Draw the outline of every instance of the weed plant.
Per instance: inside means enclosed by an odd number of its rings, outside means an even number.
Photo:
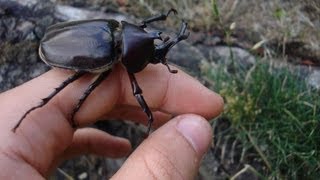
[[[226,105],[223,117],[229,119],[235,132],[233,135],[242,142],[243,146],[248,149],[252,148],[257,152],[263,161],[267,169],[266,178],[295,179],[317,179],[320,175],[320,99],[319,92],[312,90],[298,74],[292,72],[287,68],[278,68],[264,62],[257,62],[249,71],[234,67],[241,67],[232,65],[232,73],[229,72],[228,65],[221,64],[218,69],[211,69],[206,74],[211,80],[215,82],[215,90],[225,98]]]

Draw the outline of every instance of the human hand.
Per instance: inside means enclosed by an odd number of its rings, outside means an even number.
[[[89,128],[80,128],[76,130],[71,127],[68,120],[70,113],[80,97],[92,80],[92,75],[87,75],[71,84],[50,101],[47,105],[29,114],[14,134],[11,130],[24,112],[38,103],[71,74],[70,72],[58,70],[51,70],[43,75],[28,82],[18,87],[0,94],[0,107],[1,111],[0,118],[0,179],[44,179],[61,161],[78,155],[90,153],[108,157],[122,157],[128,154],[131,149],[130,143],[126,139],[115,137],[96,129]],[[221,97],[207,89],[198,82],[181,71],[177,74],[168,73],[166,67],[159,65],[149,65],[145,70],[137,74],[137,79],[144,92],[144,97],[154,113],[155,119],[154,127],[161,127],[153,133],[134,151],[120,170],[115,174],[114,179],[150,179],[154,178],[163,179],[192,179],[196,172],[200,161],[211,140],[211,130],[209,125],[201,116],[209,119],[219,114],[222,110],[223,102]],[[101,117],[128,119],[145,124],[148,120],[133,96],[127,74],[121,66],[117,66],[106,80],[98,87],[91,94],[77,113],[75,117],[76,122],[82,127],[92,124]],[[167,123],[173,115],[191,113],[200,115],[186,115],[178,116]]]

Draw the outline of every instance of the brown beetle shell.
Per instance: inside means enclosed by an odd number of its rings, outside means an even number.
[[[110,69],[117,60],[114,36],[114,31],[119,27],[119,23],[117,21],[113,20],[95,19],[97,20],[88,20],[69,22],[59,23],[48,28],[45,35],[40,43],[39,52],[41,59],[46,63],[51,66],[79,71],[96,72],[101,72]]]

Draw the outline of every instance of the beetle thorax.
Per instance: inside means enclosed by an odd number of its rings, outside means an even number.
[[[155,49],[154,40],[159,38],[160,34],[154,35],[156,34],[149,33],[147,32],[142,28],[136,25],[131,24],[124,21],[121,22],[122,26],[122,55],[121,60],[124,65],[130,74],[131,73],[135,73],[140,71],[144,69],[150,61],[152,61],[155,57]]]

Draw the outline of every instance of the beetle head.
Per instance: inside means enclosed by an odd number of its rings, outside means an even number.
[[[155,59],[149,63],[161,63],[168,67],[169,72],[173,73],[177,73],[177,70],[171,70],[167,62],[166,56],[170,49],[181,41],[187,39],[190,33],[188,32],[186,32],[188,24],[186,22],[182,21],[182,24],[179,32],[176,37],[172,40],[170,40],[170,37],[166,37],[163,41],[163,43],[159,45],[156,45],[155,54]]]

